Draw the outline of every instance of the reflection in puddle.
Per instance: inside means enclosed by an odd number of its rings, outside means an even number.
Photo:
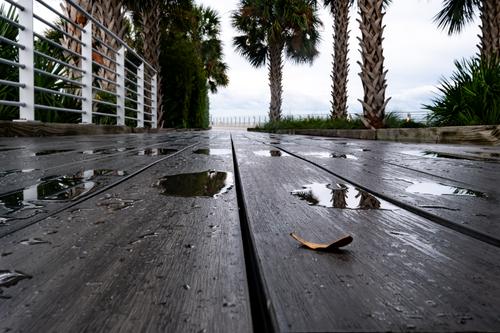
[[[32,277],[26,274],[19,271],[1,270],[0,271],[0,288],[7,288],[15,285],[20,281],[24,279],[31,279]],[[0,296],[2,293],[2,289],[0,289]]]
[[[402,153],[409,155],[421,157],[436,158],[455,159],[460,160],[483,161],[497,161],[500,154],[494,153],[472,152],[468,152],[471,154],[477,155],[479,156],[474,156],[463,154],[444,152],[426,151],[412,150],[410,151],[403,151]]]
[[[407,192],[414,193],[436,195],[451,195],[464,196],[483,197],[481,198],[488,197],[484,193],[477,191],[472,190],[458,187],[450,186],[438,183],[430,182],[411,182],[414,184],[405,189]]]
[[[289,154],[276,149],[274,149],[269,150],[264,150],[254,151],[253,153],[258,156],[267,157],[286,157],[290,156]]]
[[[73,175],[55,176],[41,178],[38,183],[32,186],[0,196],[0,216],[8,215],[20,210],[41,208],[36,205],[32,202],[41,201],[49,201],[72,200],[84,195],[93,189],[97,184],[91,180],[95,177],[102,176],[122,176],[127,175],[125,171],[106,169],[96,169],[79,172]]]
[[[139,150],[136,154],[136,155],[141,156],[151,156],[168,155],[172,154],[178,151],[177,149],[157,148],[147,148],[149,149]]]
[[[0,178],[4,177],[11,174],[25,173],[29,173],[34,171],[38,169],[10,169],[12,170],[0,171]]]
[[[127,148],[124,147],[120,148],[104,148],[100,149],[86,150],[79,153],[86,155],[90,155],[111,154],[119,152],[123,152],[134,149],[135,148]]]
[[[55,154],[69,152],[74,151],[70,149],[64,149],[62,150],[45,150],[37,152],[32,153],[31,156],[42,156]]]
[[[169,196],[192,197],[217,197],[229,191],[234,184],[233,174],[229,172],[223,172],[210,170],[204,172],[173,175],[160,178],[155,185],[157,187],[161,189],[161,194]]]
[[[211,149],[205,148],[201,148],[203,149],[198,149],[194,151],[195,154],[212,155],[228,155],[232,154],[232,153],[231,149],[215,149],[209,148]]]
[[[342,158],[347,159],[358,160],[359,159],[355,156],[350,154],[339,154],[327,152],[300,152],[298,153],[304,156],[308,156],[312,157],[325,159],[334,158]]]
[[[292,191],[291,193],[303,200],[307,201],[309,205],[316,205],[330,208],[349,209],[388,209],[392,210],[397,208],[395,206],[383,200],[379,199],[367,192],[356,188],[354,186],[347,184],[336,184],[336,187],[332,187],[331,184],[323,183],[311,183],[303,186],[303,189]]]

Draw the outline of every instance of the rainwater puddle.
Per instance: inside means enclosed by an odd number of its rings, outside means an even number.
[[[64,149],[62,150],[45,150],[37,152],[32,153],[31,156],[43,156],[55,154],[69,152],[74,151],[70,149]]]
[[[258,156],[265,157],[286,157],[290,156],[289,154],[276,149],[277,150],[270,149],[272,150],[264,150],[254,151],[253,153]]]
[[[300,155],[307,156],[324,159],[335,158],[341,158],[354,160],[358,160],[359,159],[355,156],[350,154],[339,154],[327,152],[299,152]]]
[[[92,190],[96,185],[93,179],[98,176],[122,176],[126,175],[126,171],[107,169],[97,169],[93,170],[88,170],[71,175],[43,177],[38,183],[32,186],[0,196],[0,216],[13,213],[20,210],[41,208],[32,202],[41,201],[62,201],[72,200],[82,196]]]
[[[103,155],[112,154],[114,153],[123,152],[134,149],[135,148],[103,148],[101,149],[87,150],[80,152],[81,154],[88,155]]]
[[[32,238],[28,239],[25,239],[20,241],[19,244],[26,245],[35,245],[46,244],[50,244],[50,242],[39,238]]]
[[[327,183],[311,183],[303,186],[303,189],[291,191],[291,194],[298,197],[302,200],[307,201],[309,205],[320,206],[331,208],[348,209],[379,209],[392,210],[397,209],[397,207],[362,190],[358,189],[351,185],[347,184],[336,184],[335,187]]]
[[[135,155],[140,156],[152,156],[169,155],[174,153],[178,151],[177,149],[157,148],[147,148],[149,149],[140,150],[136,153],[135,154]]]
[[[10,169],[12,170],[0,171],[0,178],[13,174],[25,173],[29,173],[34,171],[38,169]]]
[[[202,172],[182,174],[167,176],[161,178],[156,182],[155,186],[161,189],[161,194],[169,196],[190,197],[211,197],[215,198],[229,191],[233,187],[234,183],[233,173],[228,172],[224,172],[210,170]]]
[[[451,186],[446,185],[438,183],[430,182],[411,182],[414,184],[406,188],[406,192],[413,193],[423,194],[438,195],[449,195],[466,196],[479,197],[483,198],[487,197],[485,193],[480,192],[469,189]]]
[[[442,152],[413,150],[411,151],[404,151],[401,153],[414,156],[433,158],[440,158],[461,160],[482,161],[498,161],[498,157],[500,154],[491,154],[479,152],[471,152],[471,154],[480,155],[478,156],[468,156],[464,154],[446,153]]]
[[[203,149],[198,149],[194,151],[195,154],[212,155],[217,156],[224,155],[228,155],[232,154],[232,150],[230,149],[215,149],[209,148],[211,149],[205,148],[201,148]]]
[[[1,270],[0,271],[0,288],[6,287],[4,288],[7,288],[15,285],[20,281],[26,279],[30,279],[33,277],[19,271]],[[0,290],[0,294],[2,293],[1,289]]]

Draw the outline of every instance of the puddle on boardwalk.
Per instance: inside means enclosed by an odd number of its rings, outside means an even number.
[[[86,194],[96,186],[96,182],[93,181],[94,178],[100,176],[122,176],[126,175],[126,171],[107,169],[95,169],[79,172],[73,175],[53,176],[45,177],[40,179],[37,184],[20,190],[11,192],[0,196],[0,216],[7,217],[8,215],[20,210],[34,209],[42,207],[32,203],[38,201],[62,201],[72,200]]]
[[[212,155],[219,156],[224,155],[228,155],[232,154],[232,153],[231,149],[215,149],[209,148],[211,149],[205,148],[201,148],[203,149],[198,149],[194,151],[195,154]]]
[[[234,183],[233,173],[209,170],[204,172],[180,174],[162,177],[156,182],[155,186],[161,189],[161,194],[169,196],[190,197],[211,197],[215,198],[229,191],[233,187]]]
[[[46,150],[35,152],[32,153],[31,156],[43,156],[55,154],[69,152],[74,151],[70,149],[63,149],[61,150]]]
[[[435,195],[447,195],[466,196],[479,197],[483,198],[487,197],[485,193],[480,192],[469,189],[451,186],[439,183],[431,182],[416,182],[408,181],[414,184],[406,188],[406,191],[410,193],[426,194]]]
[[[302,189],[292,191],[291,194],[298,197],[302,200],[306,200],[309,205],[320,206],[331,208],[348,209],[379,209],[392,210],[397,209],[397,207],[362,190],[356,188],[349,184],[337,184],[333,186],[327,183],[314,183],[310,184],[304,185]]]
[[[124,148],[105,148],[89,150],[85,150],[80,152],[81,154],[88,155],[104,155],[116,153],[123,152],[135,149],[136,148],[126,147],[128,148],[122,147]]]
[[[15,285],[20,281],[26,279],[30,279],[33,277],[19,271],[1,270],[0,271],[0,288],[7,288]],[[2,293],[2,289],[0,289],[0,298]]]
[[[169,155],[174,153],[178,151],[177,149],[159,148],[150,148],[146,149],[140,150],[134,155],[141,156],[152,156]]]
[[[29,173],[39,169],[9,169],[11,170],[0,171],[0,178],[13,174],[25,173]]]
[[[357,160],[359,159],[355,156],[350,154],[339,154],[327,152],[299,152],[298,154],[305,156],[307,156],[324,159],[335,158],[339,158]]]
[[[265,157],[286,157],[290,156],[289,154],[276,149],[273,149],[269,150],[264,150],[254,151],[253,153],[258,156]]]
[[[421,157],[434,158],[440,158],[461,160],[482,161],[499,161],[500,154],[496,153],[473,152],[465,153],[454,153],[442,152],[430,151],[414,150],[401,152],[404,154]],[[473,155],[466,155],[471,154]]]

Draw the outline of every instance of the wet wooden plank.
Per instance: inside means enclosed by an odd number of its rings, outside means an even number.
[[[104,195],[90,199],[76,207],[0,240],[0,253],[12,253],[0,258],[0,269],[21,270],[34,278],[25,280],[9,288],[4,288],[2,296],[12,297],[0,300],[0,327],[4,330],[9,328],[15,331],[104,331],[117,332],[158,331],[199,331],[244,332],[252,330],[238,212],[234,188],[214,199],[199,197],[189,198],[160,195],[160,189],[153,186],[164,175],[205,171],[211,169],[233,172],[231,155],[210,156],[187,153],[164,161]],[[23,240],[37,237],[50,242],[31,246],[21,244]],[[229,136],[216,142],[205,140],[207,145],[214,144],[229,148]]]
[[[325,149],[325,140],[321,140],[317,146],[307,141],[303,142],[296,138],[290,141],[284,137],[280,144],[285,150],[296,154],[325,168],[335,174],[373,192],[415,208],[422,212],[431,214],[443,222],[492,242],[500,243],[500,212],[497,208],[500,204],[500,191],[496,185],[496,181],[500,176],[500,170],[496,162],[458,161],[453,165],[448,165],[450,172],[447,178],[433,175],[433,170],[424,173],[416,170],[422,161],[428,158],[413,156],[407,163],[414,167],[399,167],[394,161],[398,157],[391,157],[398,148],[387,143],[384,154],[380,154],[380,142],[375,150],[356,154],[337,147],[332,150]],[[473,164],[490,168],[489,172],[482,169],[469,173],[469,178],[463,179],[453,175],[453,170],[466,170],[465,165]],[[468,190],[476,191],[479,197],[468,195],[450,195],[455,190],[464,193]],[[349,158],[333,158],[329,155],[333,152],[338,155],[344,153]],[[436,161],[436,168],[443,167],[442,162]],[[363,149],[371,149],[371,146],[363,146]],[[436,193],[451,193],[442,195],[431,194]],[[418,192],[409,192],[413,189]],[[259,136],[253,138],[259,140]],[[379,157],[373,158],[374,154]]]
[[[236,135],[235,140],[236,152],[249,224],[271,311],[275,317],[280,331],[450,331],[494,331],[500,329],[500,317],[497,310],[500,305],[500,287],[497,282],[500,271],[500,249],[476,240],[402,210],[361,210],[339,209],[311,206],[291,194],[291,192],[313,182],[334,184],[341,181],[329,174],[293,157],[261,157],[253,152],[270,149],[247,139],[242,135]],[[320,253],[301,248],[288,234],[293,231],[310,241],[327,242],[348,234],[354,235],[354,242],[339,253]]]

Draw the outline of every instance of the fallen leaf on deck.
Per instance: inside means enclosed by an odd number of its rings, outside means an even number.
[[[348,235],[341,238],[331,243],[325,244],[315,243],[307,241],[292,232],[290,235],[293,238],[303,245],[303,246],[313,250],[322,251],[333,251],[345,246],[346,246],[352,242],[353,240],[352,236]]]

